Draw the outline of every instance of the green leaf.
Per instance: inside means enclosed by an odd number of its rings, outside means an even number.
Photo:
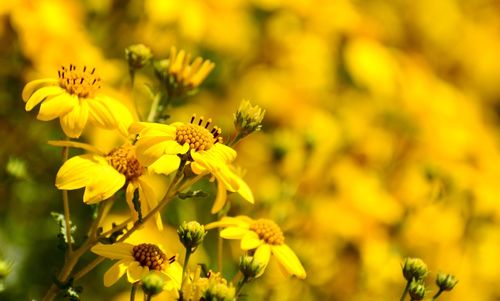
[[[57,246],[63,250],[66,246],[68,242],[66,234],[66,224],[65,219],[63,214],[56,212],[51,212],[51,215],[54,220],[58,223],[59,227],[59,231],[58,235],[57,235],[60,241],[59,245]],[[76,230],[76,226],[72,225],[71,220],[69,223],[71,227],[70,228],[70,234],[74,234]],[[71,243],[74,243],[74,239],[72,235],[70,235]]]

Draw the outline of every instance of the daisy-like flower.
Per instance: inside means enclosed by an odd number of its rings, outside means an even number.
[[[27,83],[22,92],[22,98],[26,103],[25,107],[26,111],[30,111],[36,106],[41,103],[37,119],[47,121],[59,118],[62,129],[67,136],[73,138],[78,138],[88,122],[103,128],[112,129],[119,129],[122,133],[126,134],[132,119],[131,115],[127,108],[119,102],[107,96],[98,93],[101,86],[101,78],[95,73],[95,68],[79,67],[70,64],[69,67],[62,66],[58,71],[58,78],[50,78],[35,80]]]
[[[118,261],[110,267],[104,275],[104,285],[107,287],[114,285],[126,272],[129,283],[134,283],[141,280],[151,271],[157,272],[165,275],[174,282],[175,288],[179,289],[182,277],[182,267],[175,260],[177,256],[167,256],[163,250],[158,245],[149,243],[144,243],[136,245],[122,242],[118,242],[110,245],[98,244],[90,249],[92,252],[101,256]]]
[[[112,196],[119,190],[124,187],[126,192],[126,200],[133,215],[137,218],[138,216],[133,204],[134,191],[138,190],[142,213],[146,213],[153,209],[164,196],[166,192],[166,182],[163,176],[150,171],[139,162],[136,156],[135,147],[129,144],[124,145],[114,149],[107,154],[93,148],[92,146],[80,143],[70,142],[52,142],[53,145],[82,147],[88,149],[93,149],[95,153],[75,156],[66,161],[59,170],[56,177],[56,188],[63,190],[73,190],[85,187],[83,201],[88,204],[93,204],[104,200]],[[161,215],[158,212],[155,216],[158,228],[162,229]]]
[[[224,217],[219,221],[206,225],[205,229],[210,229],[218,227],[225,228],[220,232],[220,236],[227,239],[241,239],[240,247],[244,250],[254,250],[254,259],[265,266],[260,273],[263,273],[270,259],[272,253],[282,268],[289,274],[294,275],[302,279],[306,278],[306,273],[300,261],[288,245],[285,244],[285,239],[283,233],[279,227],[273,220],[263,219],[254,220],[246,216],[239,216],[237,217]]]
[[[227,191],[237,192],[250,203],[254,203],[254,199],[251,191],[247,184],[232,170],[231,162],[236,158],[236,151],[222,143],[221,128],[215,127],[209,130],[212,119],[208,119],[205,124],[202,116],[197,122],[194,114],[189,124],[179,122],[168,125],[149,123],[136,123],[131,126],[131,131],[139,134],[139,139],[137,143],[139,158],[144,164],[149,165],[149,169],[157,173],[169,174],[178,168],[181,160],[177,154],[189,154],[190,160],[189,164],[193,172],[198,175],[211,174],[217,183],[217,192],[215,201],[211,210],[212,214],[219,211],[224,207],[227,197]]]
[[[178,51],[173,46],[170,51],[168,68],[168,72],[175,80],[179,84],[189,89],[197,87],[208,75],[213,69],[215,64],[208,60],[198,57],[191,63],[191,55],[186,53],[184,50]]]

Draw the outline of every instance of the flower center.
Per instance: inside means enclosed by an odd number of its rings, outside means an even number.
[[[159,248],[159,247],[153,244],[148,244],[144,243],[138,245],[133,248],[132,254],[135,260],[140,263],[142,267],[147,267],[151,270],[160,270],[164,269],[167,262],[172,263],[175,259],[175,255],[167,259],[166,255]]]
[[[70,64],[69,69],[63,66],[58,70],[59,85],[63,88],[69,93],[76,96],[84,98],[93,97],[97,91],[100,87],[100,82],[101,80],[99,76],[95,74],[95,68],[88,68],[85,66],[79,70],[76,66]]]
[[[250,226],[250,230],[251,230],[258,234],[259,238],[263,240],[268,244],[275,245],[279,245],[284,243],[284,237],[283,233],[277,224],[273,221],[266,219],[260,219],[253,222]]]
[[[191,149],[197,151],[209,150],[214,144],[218,142],[222,142],[222,138],[220,135],[222,131],[221,129],[215,126],[209,132],[208,128],[212,120],[210,119],[207,120],[205,125],[202,126],[204,117],[200,117],[196,125],[195,121],[197,115],[193,115],[191,119],[189,124],[185,124],[177,128],[176,133],[176,141],[181,145],[188,143]]]
[[[119,147],[112,150],[106,157],[107,160],[112,167],[125,176],[127,180],[132,180],[137,178],[143,174],[144,169],[138,160],[133,149],[131,145],[124,145],[126,146]]]

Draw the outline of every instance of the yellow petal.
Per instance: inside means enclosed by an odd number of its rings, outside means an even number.
[[[104,156],[106,153],[91,145],[86,143],[76,142],[78,141],[60,140],[49,140],[47,143],[50,145],[55,146],[66,147],[77,148],[81,149],[97,154]]]
[[[92,181],[95,173],[100,164],[95,160],[95,156],[91,155],[82,155],[80,156],[76,156],[71,158],[64,163],[59,170],[56,176],[56,188],[63,190],[72,190],[81,188],[85,186]]]
[[[130,260],[120,260],[114,264],[105,272],[104,277],[104,286],[109,287],[116,283],[125,273],[127,269],[127,266],[130,262]]]
[[[149,175],[142,175],[138,180],[140,186],[141,200],[147,204],[147,212],[148,212],[155,208],[165,195],[167,190],[167,182],[164,176],[151,174]],[[159,212],[155,214],[156,223],[159,230],[163,230],[163,226],[160,213]]]
[[[38,90],[44,87],[51,86],[57,86],[59,82],[55,79],[38,79],[40,80],[29,81],[31,82],[27,83],[23,89],[22,94],[22,98],[24,102],[28,101],[28,100],[32,95],[35,90]]]
[[[84,202],[88,204],[92,204],[101,201],[110,197],[116,193],[119,189],[123,187],[126,181],[126,177],[117,171],[112,167],[108,165],[100,165],[98,171],[94,175],[93,179],[86,187],[84,194]]]
[[[47,99],[41,104],[39,112],[37,116],[37,120],[47,121],[52,120],[56,118],[64,115],[73,110],[78,103],[78,100],[74,97],[67,94],[60,94],[53,97]]]
[[[254,255],[254,260],[263,265],[263,267],[257,277],[263,274],[269,262],[271,253],[271,246],[267,244],[262,244],[264,245],[259,246],[255,252]]]
[[[91,251],[96,254],[110,259],[123,259],[134,260],[132,254],[134,246],[128,243],[120,242],[112,244],[103,244],[99,243],[91,248]]]
[[[29,97],[26,103],[25,108],[26,111],[30,111],[37,105],[42,101],[48,97],[51,97],[63,94],[64,90],[57,86],[47,86],[49,87],[44,87],[40,89],[39,89]]]
[[[180,164],[180,158],[176,155],[163,155],[157,160],[148,167],[148,169],[156,173],[161,174],[168,175],[178,169]]]
[[[211,210],[211,213],[214,214],[221,210],[224,206],[226,202],[227,194],[227,192],[225,187],[219,180],[217,183],[217,192],[215,201]]]
[[[80,99],[78,105],[75,106],[72,111],[64,115],[60,119],[60,123],[63,130],[68,137],[74,138],[78,138],[81,134],[86,124],[88,119],[89,111],[88,105],[86,101]]]
[[[175,284],[175,288],[179,289],[181,285],[182,277],[182,266],[176,261],[175,261],[166,268],[164,272],[174,283]]]
[[[236,178],[236,182],[238,183],[239,188],[237,191],[245,200],[253,204],[254,204],[254,199],[253,194],[248,185],[240,178]]]
[[[245,250],[249,250],[254,249],[260,246],[264,243],[255,232],[251,231],[248,231],[243,237],[240,244],[241,249]]]
[[[205,225],[206,230],[219,227],[223,227],[236,226],[241,228],[248,229],[250,224],[253,222],[250,218],[242,216],[238,216],[240,217],[224,217],[219,221],[218,221]]]
[[[99,98],[90,98],[86,100],[88,104],[89,108],[89,121],[93,124],[103,128],[111,128],[116,127],[116,121],[112,113],[102,100]]]
[[[113,129],[118,129],[124,136],[128,136],[128,127],[132,124],[133,120],[132,114],[130,112],[122,103],[112,98],[108,97],[104,95],[99,95],[94,98],[95,102],[100,102],[102,105],[93,107],[95,115],[93,115],[96,119],[100,118],[103,122],[99,122],[96,124],[104,128]],[[111,114],[111,118],[109,118],[108,114]]]
[[[289,274],[294,275],[301,279],[306,278],[306,273],[300,261],[293,251],[285,244],[279,245],[272,245],[272,252],[276,257],[278,261]]]
[[[248,229],[237,227],[228,227],[220,231],[220,236],[226,239],[242,239],[246,234],[250,232]]]
[[[129,264],[127,271],[127,278],[130,283],[134,283],[141,280],[144,277],[149,273],[149,268],[147,267],[143,267],[136,261],[133,262]]]

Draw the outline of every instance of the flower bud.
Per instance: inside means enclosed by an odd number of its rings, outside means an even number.
[[[239,268],[243,275],[248,279],[252,279],[260,277],[263,274],[264,270],[264,265],[261,263],[255,260],[255,258],[251,256],[241,256],[240,259],[239,264]]]
[[[134,69],[138,69],[142,68],[147,65],[150,61],[152,59],[153,55],[150,48],[142,44],[136,44],[130,46],[125,49],[125,55],[130,68]]]
[[[409,293],[411,297],[412,300],[422,300],[425,296],[426,290],[424,284],[421,282],[413,280],[410,285],[409,288]]]
[[[142,280],[142,287],[144,292],[148,295],[153,296],[158,294],[163,291],[163,290],[165,283],[164,278],[158,273],[152,272],[145,276]]]
[[[406,258],[403,265],[402,269],[403,273],[404,276],[407,281],[412,281],[413,279],[418,280],[424,279],[427,275],[428,270],[427,269],[427,265],[421,259],[417,258]]]
[[[235,288],[224,279],[214,279],[211,277],[208,282],[208,285],[205,291],[204,291],[202,300],[209,301],[231,301],[235,300]]]
[[[260,130],[262,126],[262,122],[266,111],[257,105],[253,106],[248,100],[243,100],[240,105],[237,111],[234,115],[234,124],[237,130],[242,136],[246,136],[256,131]]]
[[[204,226],[195,221],[191,221],[189,222],[183,222],[179,227],[177,231],[180,240],[185,247],[192,252],[201,244],[206,234]]]
[[[453,275],[449,274],[442,273],[438,273],[436,279],[436,283],[440,290],[445,291],[451,291],[458,282],[458,281]]]

